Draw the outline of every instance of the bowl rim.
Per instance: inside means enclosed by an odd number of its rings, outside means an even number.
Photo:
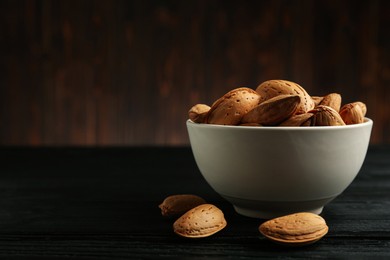
[[[373,120],[365,116],[365,122],[357,124],[353,124],[341,126],[312,126],[308,127],[296,126],[250,126],[228,125],[211,124],[201,123],[196,123],[189,119],[186,120],[186,124],[195,126],[200,128],[221,129],[245,129],[257,131],[269,131],[282,130],[305,131],[312,131],[321,129],[322,130],[339,129],[343,129],[362,128],[368,126],[373,125]]]

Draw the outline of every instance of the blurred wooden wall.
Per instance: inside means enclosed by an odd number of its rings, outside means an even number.
[[[323,95],[334,91],[342,94],[344,103],[359,100],[367,104],[369,117],[374,120],[371,143],[390,143],[390,1],[382,0],[345,1],[279,0],[262,1],[188,0],[131,1],[123,0],[110,1],[70,0],[0,0],[0,145],[187,145],[188,140],[185,124],[188,108],[197,103],[211,103],[229,90],[241,86],[256,88],[260,82],[270,79],[288,79],[299,83],[312,95]]]

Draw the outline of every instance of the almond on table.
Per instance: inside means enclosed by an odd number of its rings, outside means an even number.
[[[226,227],[227,223],[224,217],[223,213],[219,208],[212,204],[202,204],[192,209],[187,212],[174,222],[173,227],[174,232],[179,235],[183,237],[190,238],[201,238],[210,236],[220,231]]]
[[[160,207],[162,216],[167,217],[171,217],[181,215],[188,211],[189,210],[199,205],[207,203],[204,199],[199,196],[191,194],[176,194],[178,195],[173,195],[169,196],[163,200],[163,202],[158,206]]]
[[[319,240],[328,233],[328,227],[324,219],[320,216],[316,214],[308,212],[300,212],[296,213],[287,215],[269,220],[263,223],[259,227],[259,231],[267,238],[272,241],[283,245],[296,246],[300,246],[310,244],[315,242]]]

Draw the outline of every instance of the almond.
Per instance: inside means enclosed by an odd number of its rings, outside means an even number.
[[[260,96],[255,90],[245,87],[240,87],[230,91],[213,103],[209,112],[208,111],[207,123],[211,124],[232,125],[238,125],[245,114],[260,103]]]
[[[320,104],[324,97],[318,96],[311,96],[312,99],[315,105],[315,107],[319,105],[320,105]]]
[[[204,204],[196,207],[192,209],[187,212],[174,222],[173,227],[174,232],[179,235],[183,237],[190,238],[201,238],[210,236],[220,231],[226,227],[227,223],[224,217],[223,213],[219,208],[214,205],[210,204]]]
[[[320,216],[316,214],[307,212],[300,212],[276,218],[267,221],[263,223],[259,226],[259,232],[272,241],[278,243],[285,245],[294,246],[298,246],[305,245],[313,243],[317,241],[327,234],[328,230],[328,227],[324,219]]]
[[[204,123],[206,120],[207,115],[211,107],[205,104],[196,104],[188,111],[189,119],[196,123]]]
[[[261,98],[261,102],[265,101],[276,96],[285,94],[292,95],[297,95],[301,96],[301,102],[296,112],[298,114],[305,113],[314,108],[315,104],[313,100],[306,90],[297,83],[285,80],[269,80],[260,84],[255,90],[260,94]]]
[[[357,102],[353,102],[360,106],[363,113],[363,116],[365,116],[367,112],[367,109],[366,104],[360,101],[355,101]]]
[[[163,200],[163,202],[158,206],[160,207],[162,216],[167,217],[177,216],[183,214],[189,210],[199,205],[204,204],[207,202],[202,198],[196,195],[190,194],[179,194],[177,195],[173,195],[169,196]]]
[[[300,96],[296,95],[279,95],[265,101],[261,103],[244,115],[241,122],[242,124],[253,123],[257,123],[262,125],[267,126],[277,125],[285,120],[294,114],[298,107],[301,101]]]
[[[364,103],[362,102],[352,102],[354,103],[350,103],[343,105],[343,106],[340,110],[340,115],[346,125],[363,123],[366,111],[366,107]]]
[[[327,95],[323,97],[323,98],[319,105],[324,105],[332,108],[336,111],[339,112],[341,105],[342,99],[340,94],[336,93],[331,93]]]
[[[313,117],[313,113],[306,113],[302,114],[294,115],[289,118],[280,124],[280,126],[310,126],[311,124],[311,118]]]
[[[312,125],[315,126],[336,126],[345,125],[345,124],[339,113],[332,108],[327,106],[322,105],[319,105],[314,109],[308,112],[314,114],[314,115],[312,119]]]

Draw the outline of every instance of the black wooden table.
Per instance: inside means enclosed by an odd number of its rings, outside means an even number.
[[[287,248],[271,243],[259,234],[258,227],[263,221],[238,215],[233,208],[209,187],[198,170],[189,147],[76,148],[40,148],[0,147],[0,259],[96,259],[195,258],[201,257],[242,259],[253,258],[354,258],[390,257],[390,146],[370,146],[364,165],[358,176],[347,190],[339,197],[325,207],[322,215],[326,220],[330,229],[327,235],[317,243],[302,248]],[[195,240],[180,238],[172,232],[173,219],[162,218],[158,205],[169,194],[193,193],[203,197],[223,210],[228,223],[225,229],[211,237]]]

